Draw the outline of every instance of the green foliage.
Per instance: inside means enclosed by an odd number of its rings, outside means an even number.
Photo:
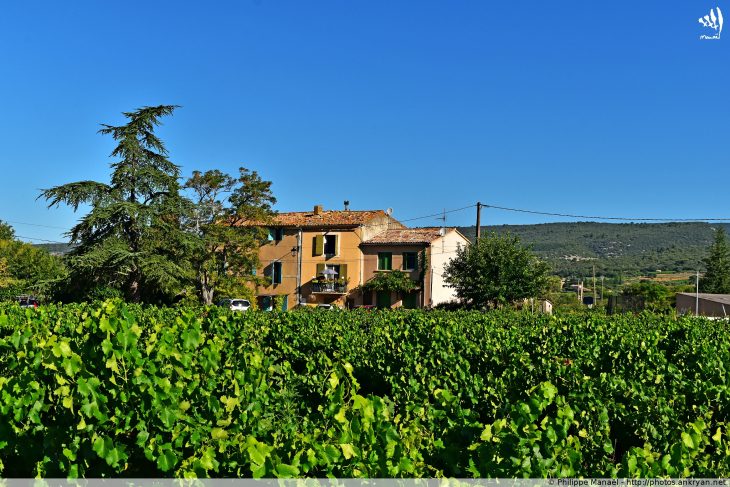
[[[725,364],[730,363],[730,329],[727,323],[651,315],[605,317],[593,314],[550,317],[516,313],[438,312],[434,311],[239,313],[216,307],[168,309],[127,305],[117,300],[95,305],[44,306],[36,310],[0,306],[0,473],[4,477],[193,477],[445,477],[635,477],[639,476],[718,477],[730,476],[730,382]]]
[[[444,274],[444,278],[448,285],[454,288],[458,297],[465,302],[467,306],[484,308],[505,305],[518,300],[540,296],[547,288],[549,276],[547,264],[538,259],[529,249],[522,247],[517,237],[490,234],[481,238],[474,244],[458,249],[455,257],[447,264]]]
[[[112,171],[110,184],[91,181],[81,181],[43,190],[40,196],[49,202],[49,207],[63,203],[76,210],[84,203],[92,208],[68,234],[75,245],[67,261],[70,271],[68,286],[76,298],[88,295],[90,289],[100,286],[117,288],[123,291],[126,298],[132,301],[164,301],[172,295],[186,277],[186,266],[182,266],[185,240],[180,227],[180,213],[183,205],[178,192],[179,168],[167,159],[167,151],[162,141],[153,133],[161,118],[173,113],[175,106],[155,106],[124,113],[129,122],[120,126],[103,125],[100,133],[112,136],[118,143],[111,156],[119,159],[110,165]]]
[[[195,273],[194,283],[203,304],[212,304],[216,293],[240,296],[250,288],[245,284],[259,282],[262,278],[251,275],[250,269],[257,268],[259,263],[258,252],[266,237],[265,225],[274,213],[271,207],[276,201],[270,190],[271,182],[262,180],[256,171],[240,168],[238,178],[234,178],[218,170],[211,170],[204,173],[195,171],[184,186],[193,193],[187,220],[188,228],[193,237],[188,255]],[[258,222],[259,226],[242,225],[248,222]]]
[[[14,232],[10,226],[0,222],[0,235],[9,238],[0,238],[0,300],[14,299],[18,294],[33,294],[45,298],[52,297],[53,289],[64,276],[66,272],[60,258],[51,255],[44,250],[23,242],[14,239]]]
[[[379,272],[362,286],[365,291],[386,291],[403,293],[407,293],[417,288],[418,284],[409,277],[409,275],[399,270],[392,270],[394,271]]]
[[[5,240],[14,240],[15,236],[14,230],[12,226],[0,220],[0,241]]]
[[[706,271],[700,282],[700,288],[704,293],[730,294],[730,247],[727,242],[726,234],[723,228],[718,228],[715,234],[715,239],[713,244],[710,248],[708,257],[703,261],[706,267]]]
[[[630,284],[624,287],[623,294],[629,296],[639,296],[643,298],[646,309],[657,312],[667,312],[672,310],[675,305],[677,289],[652,281],[642,281]]]

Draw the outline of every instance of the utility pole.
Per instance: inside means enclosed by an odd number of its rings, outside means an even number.
[[[696,274],[696,299],[695,316],[698,316],[699,312],[699,269]]]
[[[597,305],[597,295],[596,282],[595,269],[595,265],[593,265],[593,301],[594,305]]]
[[[476,238],[477,242],[480,238],[481,234],[481,210],[482,204],[479,202],[477,202],[476,207],[477,207],[476,222]]]
[[[601,278],[601,300],[603,303],[604,299],[604,277],[606,277],[602,275]]]

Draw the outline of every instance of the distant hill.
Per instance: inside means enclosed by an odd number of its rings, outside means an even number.
[[[564,277],[591,275],[594,264],[598,275],[612,277],[646,275],[657,271],[668,272],[694,271],[704,269],[701,262],[714,238],[714,229],[721,225],[730,234],[730,224],[688,223],[645,224],[641,223],[617,224],[609,223],[577,222],[521,225],[483,226],[481,232],[509,233],[519,237],[523,243],[531,245],[534,252],[550,263],[556,273]],[[474,226],[458,228],[461,233],[473,240],[476,232]]]
[[[35,247],[41,248],[53,255],[63,255],[69,252],[73,248],[71,244],[57,243],[46,243],[42,244],[34,244]]]

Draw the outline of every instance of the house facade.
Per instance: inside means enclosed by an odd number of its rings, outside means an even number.
[[[260,267],[255,273],[268,277],[271,282],[269,286],[259,286],[256,290],[258,304],[261,309],[269,309],[278,301],[284,310],[299,305],[329,304],[341,307],[353,307],[363,305],[376,305],[380,307],[429,307],[454,298],[452,291],[444,286],[442,275],[443,266],[455,253],[457,246],[468,244],[468,240],[454,229],[409,229],[382,210],[360,211],[349,210],[327,211],[319,204],[310,212],[290,212],[277,214],[268,226],[269,240],[259,250]],[[362,291],[362,286],[378,273],[403,269],[418,285],[418,289],[406,296],[388,295]],[[425,269],[421,264],[424,255],[426,264]]]
[[[271,279],[271,286],[259,287],[256,291],[259,306],[263,309],[270,309],[276,297],[280,300],[284,309],[290,309],[300,304],[330,304],[345,306],[348,297],[363,281],[361,242],[390,228],[399,228],[404,226],[381,210],[369,211],[327,211],[318,204],[311,212],[296,212],[278,213],[269,226],[269,240],[259,250],[260,267],[257,272]]]
[[[412,228],[390,229],[377,235],[361,244],[364,257],[365,282],[380,272],[402,271],[419,284],[418,289],[406,295],[402,296],[397,293],[377,292],[364,292],[361,298],[364,304],[371,304],[380,307],[397,307],[416,308],[431,307],[457,299],[454,290],[446,286],[443,275],[446,264],[454,257],[458,249],[469,244],[469,240],[454,228],[429,227],[431,228]]]

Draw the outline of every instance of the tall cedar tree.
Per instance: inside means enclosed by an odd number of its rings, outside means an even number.
[[[238,178],[233,177],[218,170],[212,170],[202,173],[196,170],[184,186],[193,193],[192,210],[188,224],[194,236],[190,258],[195,274],[195,284],[201,301],[205,304],[212,304],[217,293],[234,294],[245,292],[247,282],[260,283],[260,278],[250,272],[258,267],[258,249],[266,239],[265,225],[274,214],[272,206],[276,201],[270,190],[271,182],[262,180],[256,171],[240,168]],[[242,224],[256,222],[256,227]]]
[[[700,281],[700,288],[702,292],[720,294],[730,294],[730,246],[728,245],[725,230],[720,226],[716,231],[714,243],[709,250],[709,256],[703,260],[706,267],[706,271],[703,277]]]
[[[119,143],[110,155],[119,161],[110,164],[112,171],[110,184],[92,181],[81,181],[43,190],[40,196],[49,201],[49,207],[63,203],[73,207],[75,212],[84,203],[92,208],[67,234],[75,245],[68,260],[72,283],[88,291],[96,287],[119,288],[131,302],[156,301],[176,290],[186,274],[185,267],[178,264],[181,260],[181,246],[184,239],[180,223],[182,204],[179,192],[179,167],[167,159],[168,153],[163,143],[153,132],[160,123],[160,118],[171,114],[177,106],[161,105],[123,113],[129,122],[121,126],[103,125],[99,133],[112,136]]]
[[[548,284],[548,265],[539,259],[528,249],[521,246],[518,238],[507,235],[490,234],[481,238],[471,245],[459,248],[454,258],[447,264],[444,275],[445,282],[455,290],[457,295],[467,307],[490,308],[507,304],[526,298],[537,297],[544,292]]]

